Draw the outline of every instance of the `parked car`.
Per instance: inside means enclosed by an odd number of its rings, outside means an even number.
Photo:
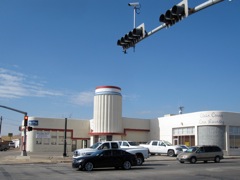
[[[179,145],[182,149],[183,153],[184,152],[187,150],[188,150],[189,147],[185,145]]]
[[[172,157],[176,156],[181,153],[183,152],[181,147],[178,145],[173,145],[169,142],[164,140],[154,140],[150,141],[146,144],[140,144],[140,146],[148,148],[150,153],[152,154],[150,155],[159,154],[165,154]]]
[[[9,142],[9,144],[8,144],[10,148],[13,147],[11,148],[15,148],[15,143],[13,142]]]
[[[181,163],[188,162],[192,163],[196,163],[198,161],[203,161],[206,163],[209,161],[213,161],[217,163],[219,163],[222,158],[223,160],[223,152],[221,148],[217,146],[214,146],[207,145],[203,146],[197,146],[189,147],[188,150],[182,153],[177,156],[177,160]]]
[[[122,168],[126,170],[130,169],[133,166],[137,165],[137,159],[136,155],[130,153],[124,150],[118,149],[110,149],[106,150],[98,150],[91,154],[91,155],[79,157],[77,158],[73,158],[72,165],[73,168],[76,168],[80,170],[92,171],[94,169],[92,168],[109,167],[115,167],[116,169],[121,167]]]
[[[9,150],[9,148],[8,144],[0,144],[0,151],[5,151]]]

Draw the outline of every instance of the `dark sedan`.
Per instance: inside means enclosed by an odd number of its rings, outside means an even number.
[[[108,150],[99,150],[95,152],[88,156],[86,156],[75,158],[73,159],[72,166],[73,168],[77,168],[80,170],[92,171],[94,169],[92,168],[109,167],[114,167],[117,169],[121,167],[122,168],[126,170],[131,169],[131,166],[133,166],[137,165],[137,159],[136,155],[130,153],[123,150],[117,149],[110,149]]]

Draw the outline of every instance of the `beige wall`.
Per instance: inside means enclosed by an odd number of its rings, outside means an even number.
[[[129,118],[123,117],[123,125],[124,129],[130,129],[145,130],[150,130],[150,120],[148,119],[131,118]]]
[[[33,117],[29,117],[29,125],[33,127],[33,131],[29,132],[27,132],[27,136],[26,151],[32,152],[40,151],[38,152],[45,151],[50,151],[63,152],[64,142],[65,119],[49,118]],[[67,122],[67,150],[68,152],[72,152],[72,145],[76,143],[76,148],[82,148],[83,144],[83,141],[89,139],[89,135],[88,134],[90,131],[90,124],[88,120],[82,120],[68,119]],[[30,123],[34,121],[33,120],[38,122],[38,124],[32,125]]]
[[[149,119],[145,119],[129,118],[123,118],[123,126],[126,135],[122,137],[125,140],[129,140],[139,142],[147,142],[149,138],[150,130],[150,121]]]

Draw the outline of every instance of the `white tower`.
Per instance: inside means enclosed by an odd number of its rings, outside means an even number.
[[[94,102],[94,116],[93,120],[94,124],[94,128],[93,133],[96,134],[110,134],[121,133],[123,132],[122,115],[122,101],[121,88],[114,86],[98,86],[95,91]]]

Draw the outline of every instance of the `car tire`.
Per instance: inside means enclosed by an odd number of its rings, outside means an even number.
[[[184,163],[184,161],[179,161],[180,163]]]
[[[190,163],[195,164],[197,161],[196,157],[191,157],[190,159]]]
[[[218,156],[216,156],[214,160],[215,163],[219,163],[220,161],[220,157]]]
[[[127,160],[125,161],[124,161],[122,166],[124,170],[128,170],[131,169],[131,162]]]
[[[77,170],[79,170],[79,171],[84,169],[80,164]]]
[[[143,164],[144,160],[142,156],[141,155],[137,155],[137,165],[140,166]]]
[[[168,154],[167,155],[171,157],[174,157],[175,155],[174,150],[170,149],[169,151],[168,149]]]
[[[88,162],[84,164],[84,170],[88,171],[92,171],[94,166],[93,167],[93,163],[92,162]]]

